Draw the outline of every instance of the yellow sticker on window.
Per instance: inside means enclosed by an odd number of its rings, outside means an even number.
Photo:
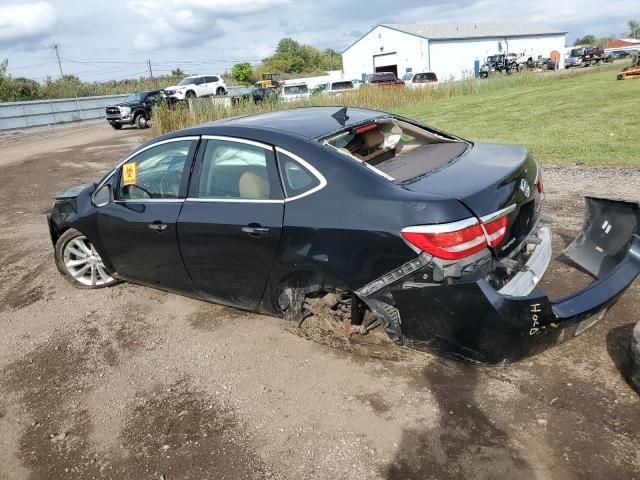
[[[123,182],[124,186],[135,185],[136,183],[136,163],[127,163],[123,165]]]

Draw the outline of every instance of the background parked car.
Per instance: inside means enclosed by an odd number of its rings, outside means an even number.
[[[227,90],[224,80],[218,75],[207,75],[203,76],[193,76],[185,78],[175,86],[170,86],[165,89],[166,94],[178,100],[183,100],[187,98],[199,97],[215,95],[225,95]]]
[[[266,101],[270,101],[274,102],[278,100],[277,99],[278,94],[276,89],[272,88],[255,88],[252,93],[252,96],[254,103],[261,103]]]
[[[405,83],[397,78],[395,73],[391,72],[378,72],[369,75],[367,80],[367,84],[375,86],[381,86],[404,87]]]
[[[436,74],[432,72],[425,72],[413,73],[409,72],[411,73],[407,73],[403,76],[403,80],[406,86],[415,88],[418,87],[435,86],[438,84],[438,80]]]
[[[135,93],[128,96],[121,102],[115,105],[110,105],[106,107],[106,119],[113,128],[117,130],[121,129],[123,125],[135,125],[139,128],[146,128],[151,117],[153,107],[166,98],[166,93],[162,90],[154,90],[152,91],[144,91]]]
[[[347,92],[351,92],[355,90],[355,87],[352,81],[343,81],[327,82],[324,89],[321,91],[326,95],[335,96]]]
[[[285,84],[280,95],[280,99],[285,102],[289,102],[301,100],[309,98],[312,95],[306,83],[292,83],[290,84]]]

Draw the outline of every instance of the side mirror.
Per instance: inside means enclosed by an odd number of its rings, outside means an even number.
[[[92,202],[95,207],[103,207],[113,202],[114,198],[113,190],[110,184],[105,184],[94,193],[92,198]]]

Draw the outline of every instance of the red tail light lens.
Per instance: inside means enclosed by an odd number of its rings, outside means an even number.
[[[482,228],[476,219],[468,219],[462,221],[446,224],[408,227],[402,230],[401,235],[406,241],[420,249],[436,257],[448,260],[457,260],[468,256],[481,250],[488,245]]]
[[[447,260],[456,260],[461,259],[480,251],[487,246],[496,247],[504,240],[508,229],[508,215],[517,207],[513,205],[492,215],[486,216],[481,224],[475,217],[447,224],[413,226],[404,228],[401,232],[402,239],[419,249],[436,257]],[[500,215],[497,219],[495,215]]]
[[[495,220],[485,224],[483,224],[486,234],[488,242],[491,247],[495,247],[501,243],[504,239],[506,235],[508,223],[508,217],[505,215]]]
[[[537,191],[540,193],[542,193],[543,189],[543,179],[541,170],[539,170],[538,173],[538,177],[536,183]]]

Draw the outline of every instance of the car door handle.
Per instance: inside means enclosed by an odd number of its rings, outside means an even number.
[[[259,237],[267,234],[271,231],[270,230],[269,228],[261,227],[260,225],[250,224],[251,225],[243,226],[242,228],[242,232],[246,233],[253,237]]]
[[[149,228],[157,232],[162,232],[168,229],[168,225],[160,223],[161,222],[153,222],[155,223],[148,224],[148,228]]]

